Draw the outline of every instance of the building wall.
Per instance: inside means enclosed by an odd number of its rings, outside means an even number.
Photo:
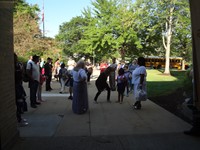
[[[16,112],[15,98],[14,79],[14,58],[13,54],[14,50],[13,45],[13,4],[12,0],[0,0],[0,134],[1,138],[0,141],[1,145],[0,149],[2,150],[6,149],[7,150],[16,140],[19,135],[19,133],[17,129]]]
[[[194,98],[196,107],[200,110],[200,11],[199,7],[200,5],[200,1],[198,0],[190,0],[191,17],[192,25],[192,35],[193,53],[193,61],[194,79],[194,87],[195,93]]]

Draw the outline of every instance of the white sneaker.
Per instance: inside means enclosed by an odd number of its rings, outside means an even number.
[[[19,124],[20,127],[24,127],[28,125],[28,122],[24,122],[22,120]]]

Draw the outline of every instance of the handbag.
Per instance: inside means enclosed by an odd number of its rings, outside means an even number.
[[[137,89],[136,93],[135,94],[136,101],[146,101],[147,99],[147,92],[142,89]]]

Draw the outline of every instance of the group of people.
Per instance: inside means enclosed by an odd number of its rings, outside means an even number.
[[[43,100],[41,96],[42,88],[44,81],[46,82],[46,91],[52,91],[51,83],[53,72],[55,71],[54,75],[57,75],[58,80],[61,86],[60,91],[61,95],[63,93],[66,85],[69,85],[69,90],[70,96],[67,98],[72,100],[72,109],[74,113],[78,114],[82,114],[88,111],[88,97],[87,86],[90,82],[90,77],[93,71],[93,67],[87,63],[83,60],[79,60],[77,63],[71,59],[67,62],[67,68],[64,63],[60,63],[59,59],[55,61],[56,66],[53,71],[52,59],[48,57],[46,62],[40,60],[40,56],[34,55],[27,63],[25,69],[29,77],[30,99],[30,106],[33,108],[37,108],[37,105],[40,105]],[[134,93],[138,88],[146,91],[146,77],[147,75],[145,65],[145,59],[142,57],[137,58],[139,59],[133,61],[129,66],[123,63],[116,65],[116,59],[112,59],[112,64],[108,65],[104,64],[100,69],[100,74],[95,82],[97,92],[94,98],[94,103],[98,103],[97,99],[101,93],[105,90],[107,90],[107,101],[110,102],[110,97],[111,91],[118,91],[118,99],[116,102],[121,104],[123,101],[125,89],[127,96],[134,86]],[[27,125],[26,119],[22,119],[21,114],[25,111],[27,111],[27,105],[25,100],[26,94],[24,90],[22,85],[23,81],[23,67],[17,60],[17,56],[15,53],[15,72],[16,94],[17,114],[17,118],[18,122]],[[136,101],[133,106],[137,109],[141,109],[141,101]],[[109,77],[109,84],[106,82]]]
[[[112,62],[113,63],[108,66],[104,61],[100,66],[100,74],[95,83],[96,86],[98,91],[95,96],[94,101],[94,103],[98,103],[97,100],[102,91],[107,90],[107,101],[110,102],[110,91],[115,91],[117,88],[118,96],[118,100],[115,102],[122,104],[124,96],[126,89],[126,93],[127,97],[129,93],[130,92],[134,89],[134,99],[137,101],[132,106],[136,109],[141,109],[141,101],[136,98],[136,93],[138,89],[142,90],[146,92],[146,78],[147,74],[145,66],[145,60],[143,57],[139,57],[137,60],[133,60],[133,61],[130,65],[126,65],[123,61],[117,65],[115,60],[114,58]],[[109,78],[109,82],[110,86],[108,85],[107,80],[108,76]],[[116,85],[114,84],[117,83]]]

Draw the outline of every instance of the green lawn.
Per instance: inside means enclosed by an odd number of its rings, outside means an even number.
[[[171,72],[171,76],[163,74],[163,70],[147,69],[147,87],[148,97],[154,97],[166,95],[172,93],[177,89],[181,87],[184,87],[184,83],[186,78],[186,71],[182,71],[172,70]]]

